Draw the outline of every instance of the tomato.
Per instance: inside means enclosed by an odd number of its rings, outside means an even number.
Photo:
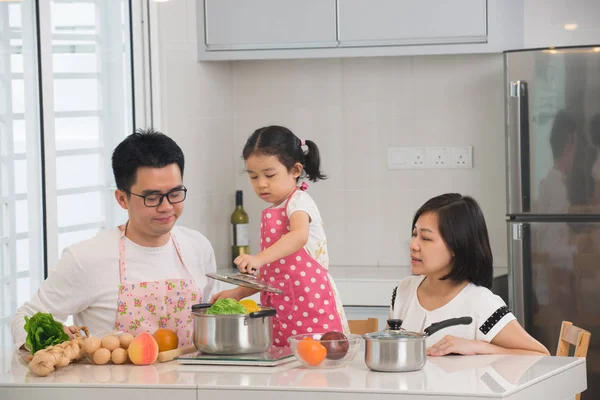
[[[305,338],[298,343],[297,352],[300,358],[308,364],[312,366],[316,366],[320,364],[326,357],[327,353],[327,349],[318,341],[314,340],[311,338]]]

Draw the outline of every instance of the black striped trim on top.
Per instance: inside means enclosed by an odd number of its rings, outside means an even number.
[[[503,317],[511,312],[509,308],[504,306],[496,310],[482,325],[479,329],[484,335],[489,333],[489,332]]]
[[[391,301],[391,309],[394,310],[395,301],[398,287],[395,287],[392,294]]]

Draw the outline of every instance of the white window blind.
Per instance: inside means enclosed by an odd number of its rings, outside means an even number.
[[[0,276],[0,348],[10,347],[12,343],[9,327],[11,316],[39,287],[45,276],[45,265],[51,272],[64,248],[74,243],[94,236],[99,230],[112,227],[126,220],[126,216],[113,199],[114,184],[110,157],[115,146],[137,126],[151,126],[148,97],[150,80],[147,76],[149,47],[143,20],[148,11],[146,0],[40,0],[2,1],[0,5]],[[134,99],[141,105],[134,108]]]

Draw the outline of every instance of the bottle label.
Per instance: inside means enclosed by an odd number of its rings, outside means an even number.
[[[249,246],[249,228],[248,224],[234,224],[233,227],[233,236],[234,234],[233,243],[234,246]]]

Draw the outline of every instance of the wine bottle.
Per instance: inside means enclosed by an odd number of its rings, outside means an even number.
[[[249,239],[248,228],[249,218],[243,207],[243,192],[239,189],[236,193],[236,207],[231,216],[232,232],[232,264],[233,268],[237,269],[237,266],[233,262],[240,254],[249,254]]]

